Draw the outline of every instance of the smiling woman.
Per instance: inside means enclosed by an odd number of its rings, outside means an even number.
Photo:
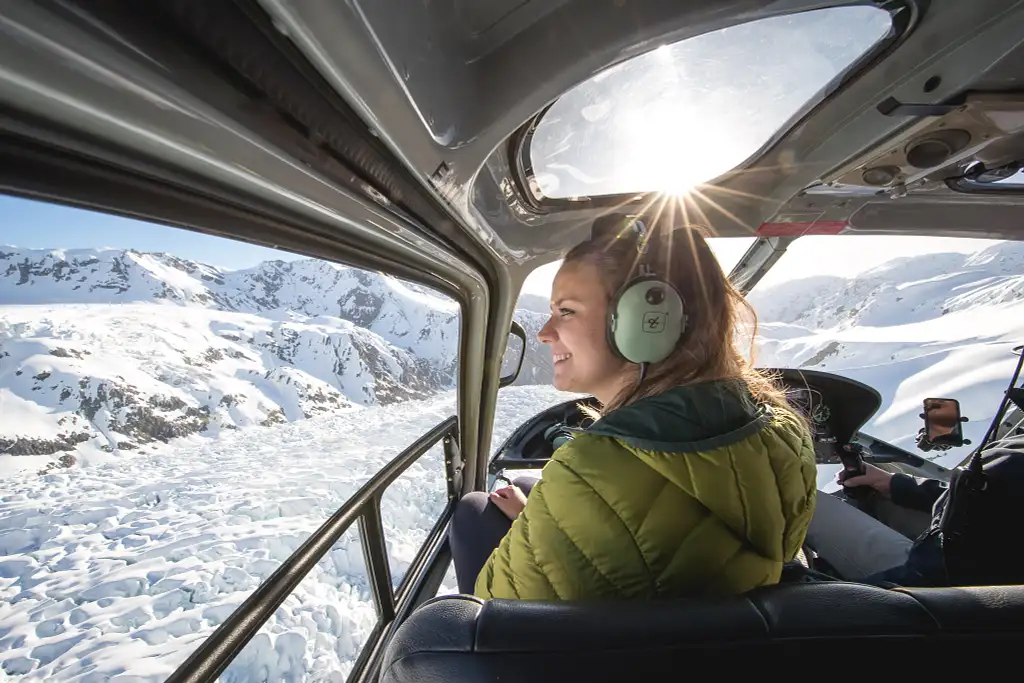
[[[795,118],[835,88],[844,74],[893,32],[889,13],[876,7],[863,5],[828,8],[758,20],[698,35],[633,58],[599,74],[566,93],[543,115],[531,139],[529,151],[534,191],[542,198],[564,198],[652,191],[683,192],[739,166]]]
[[[783,564],[792,561],[801,545],[814,504],[814,452],[807,426],[790,409],[779,385],[752,368],[738,340],[737,326],[752,313],[740,293],[728,283],[701,231],[614,214],[595,220],[591,238],[570,249],[553,282],[551,315],[536,336],[553,354],[555,389],[594,397],[598,406],[586,412],[595,420],[558,447],[528,495],[515,485],[486,494],[477,491],[463,496],[456,505],[449,535],[460,590],[480,597],[528,600],[637,599],[738,594],[779,581]]]

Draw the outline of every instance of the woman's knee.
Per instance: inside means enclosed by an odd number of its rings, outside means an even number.
[[[465,530],[477,526],[479,521],[490,501],[487,493],[477,491],[464,495],[456,504],[451,523],[451,533],[458,535]]]
[[[489,502],[489,496],[487,492],[475,491],[465,495],[459,499],[458,503],[455,508],[453,519],[453,524],[457,520],[473,516],[479,515]]]
[[[451,524],[451,535],[457,536],[459,540],[465,539],[469,543],[479,543],[481,539],[486,539],[487,543],[496,545],[509,529],[512,522],[489,498],[489,494],[485,492],[472,492],[462,497],[456,505]]]

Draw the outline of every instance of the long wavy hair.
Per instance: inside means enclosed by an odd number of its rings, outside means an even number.
[[[649,366],[641,383],[640,374],[596,414],[594,418],[642,398],[660,394],[674,387],[715,380],[733,380],[745,386],[755,401],[793,413],[783,391],[773,377],[753,367],[758,317],[752,306],[727,278],[705,238],[706,229],[697,225],[666,229],[656,223],[648,234],[648,263],[674,286],[683,298],[687,320],[686,329],[674,351],[667,359]],[[609,302],[622,285],[639,271],[637,236],[613,228],[628,223],[626,216],[611,215],[597,220],[592,238],[569,249],[564,258],[565,264],[585,262],[595,265]],[[750,335],[745,349],[740,349],[741,332]]]

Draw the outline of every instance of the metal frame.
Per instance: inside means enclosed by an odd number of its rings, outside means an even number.
[[[397,589],[393,589],[380,514],[382,494],[407,468],[443,439],[448,444],[458,442],[458,418],[452,415],[421,437],[380,470],[325,522],[203,642],[168,679],[166,683],[213,683],[288,596],[352,525],[358,521],[363,552],[379,623],[364,646],[348,680],[363,681],[373,672],[366,668],[379,659],[378,655],[398,617],[406,615],[423,597],[427,567],[436,564],[457,494],[449,480],[449,502]]]
[[[171,226],[280,247],[354,266],[378,269],[426,284],[455,298],[460,303],[458,412],[412,444],[371,478],[347,503],[335,512],[209,636],[167,680],[174,682],[214,681],[353,523],[357,522],[378,619],[349,676],[350,681],[371,680],[393,629],[417,606],[435,593],[450,560],[447,531],[456,498],[476,480],[474,454],[488,445],[498,381],[494,347],[507,341],[508,329],[497,290],[509,279],[491,253],[467,234],[446,243],[435,235],[442,227],[459,236],[463,231],[448,214],[411,215],[371,192],[372,187],[346,184],[327,162],[318,166],[275,145],[288,139],[286,130],[273,127],[273,118],[248,116],[243,96],[211,104],[199,98],[199,92],[227,91],[211,70],[186,70],[186,54],[135,64],[111,40],[62,14],[56,4],[43,2],[7,8],[0,15],[0,31],[25,39],[0,40],[0,63],[27,65],[20,74],[0,69],[0,158],[18,160],[0,169],[0,192],[146,219]],[[449,482],[448,502],[399,586],[393,588],[379,513],[382,493],[399,475],[443,438],[447,462],[459,461]],[[203,73],[205,90],[183,77]],[[80,73],[69,67],[66,51],[73,51]],[[411,195],[409,183],[400,186],[402,197]],[[162,45],[139,42],[156,52]],[[389,167],[403,168],[389,158]]]

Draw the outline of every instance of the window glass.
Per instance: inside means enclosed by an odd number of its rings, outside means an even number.
[[[459,311],[454,301],[432,290],[382,274],[148,223],[0,196],[0,425],[0,666],[5,674],[26,681],[83,680],[162,681],[263,581],[378,470],[428,430],[455,412]],[[224,680],[343,680],[376,620],[355,526],[277,612]],[[382,513],[394,570],[401,574],[439,512],[445,485],[439,452],[431,452],[390,489]]]
[[[739,262],[741,258],[757,239],[753,237],[747,238],[711,238],[707,240],[709,245],[716,257],[725,275],[728,276],[732,270]]]
[[[978,445],[987,429],[1018,360],[1010,351],[1024,339],[1022,320],[1024,243],[998,240],[886,236],[810,236],[797,239],[748,297],[759,315],[758,364],[763,367],[801,368],[839,374],[867,384],[881,393],[882,407],[861,431],[946,467],[959,463],[974,446],[926,452],[915,447],[923,401],[930,397],[958,398],[963,414],[971,419],[964,426],[964,435]],[[829,488],[839,465],[819,466],[819,487]]]
[[[799,114],[834,88],[844,73],[892,32],[890,16],[885,10],[867,5],[828,8],[758,20],[713,31],[658,48],[606,70],[564,94],[543,116],[531,139],[529,153],[534,176],[532,186],[538,197],[564,198],[650,191],[683,192],[741,165]]]
[[[448,504],[448,488],[444,460],[444,446],[440,442],[415,462],[386,489],[382,497],[381,514],[393,587],[397,590],[405,577],[409,567],[426,541],[429,534]],[[434,425],[429,425],[422,431],[426,431]]]
[[[352,526],[284,601],[272,617],[246,645],[218,679],[219,683],[249,683],[253,681],[322,681],[342,683],[349,676],[356,660],[377,624],[377,616],[357,526]],[[230,603],[207,611],[214,627],[238,605]],[[189,648],[177,656],[182,662],[186,658]]]

